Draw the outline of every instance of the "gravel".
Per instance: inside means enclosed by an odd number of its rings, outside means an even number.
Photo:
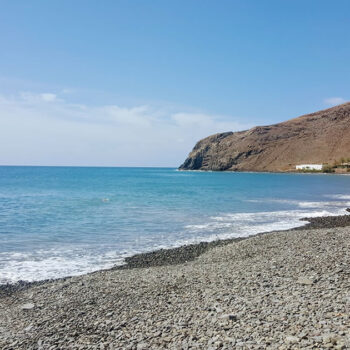
[[[137,254],[125,259],[126,265],[116,267],[113,269],[125,269],[145,267],[169,265],[179,264],[193,260],[208,250],[215,247],[221,246],[251,238],[251,236],[249,237],[236,238],[221,240],[217,240],[210,242],[203,242],[196,244],[192,244],[170,249],[161,249],[153,252]],[[303,226],[295,228],[294,230],[307,230],[315,228],[329,228],[350,226],[350,215],[342,215],[340,216],[331,216],[306,218],[300,220],[309,222]],[[260,233],[256,236],[262,235],[268,233]]]
[[[192,253],[186,256],[185,250],[176,251],[183,256],[180,260],[173,250],[138,257],[138,263],[125,268],[114,269],[81,276],[33,284],[29,288],[15,289],[0,298],[0,349],[237,349],[345,349],[350,347],[350,228],[343,223],[350,218],[338,219],[344,224],[327,228],[329,220],[322,218],[325,228],[307,228],[258,235],[248,239],[201,247],[201,254],[193,253],[197,248],[186,249]]]

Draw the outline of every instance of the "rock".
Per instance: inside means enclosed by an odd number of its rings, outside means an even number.
[[[295,336],[287,336],[285,339],[287,343],[291,343],[294,344],[299,342],[299,338]]]
[[[314,280],[306,277],[299,277],[297,281],[298,284],[307,285],[312,285],[314,282]]]
[[[33,327],[33,325],[31,324],[25,328],[24,329],[25,332],[29,332]]]
[[[233,314],[223,314],[225,315],[221,315],[220,318],[221,319],[225,319],[231,321],[237,321],[237,316]]]
[[[341,350],[346,348],[345,343],[340,342],[339,344],[338,342],[336,346],[335,344],[335,349],[337,350]]]
[[[337,338],[335,334],[326,334],[324,335],[323,336],[323,343],[328,343],[337,344]]]
[[[23,310],[30,310],[34,308],[36,306],[32,303],[27,303],[22,305],[19,307]]]

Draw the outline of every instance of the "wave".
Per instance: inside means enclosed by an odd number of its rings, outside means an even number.
[[[339,207],[345,207],[350,206],[350,195],[326,195],[326,197],[331,198],[338,199],[338,201],[303,201],[283,199],[249,199],[244,201],[254,203],[264,203],[268,202],[273,203],[278,203],[296,206],[296,207],[301,208],[316,208]]]
[[[307,222],[299,220],[306,217],[312,217],[336,215],[342,215],[346,213],[345,209],[350,203],[350,195],[339,194],[326,197],[335,199],[332,201],[304,201],[277,199],[262,200],[258,199],[251,199],[250,202],[271,201],[278,203],[292,204],[295,208],[291,210],[284,210],[236,213],[224,213],[214,216],[209,216],[205,222],[184,225],[181,232],[169,232],[160,240],[159,236],[141,237],[138,242],[132,244],[126,249],[122,249],[116,245],[96,246],[92,248],[87,246],[47,249],[39,249],[28,252],[0,252],[0,284],[17,282],[18,280],[33,281],[79,275],[110,268],[116,265],[123,265],[127,256],[159,249],[173,248],[188,244],[241,237],[247,237],[259,233],[291,229],[297,227],[305,225]]]
[[[29,253],[0,253],[1,260],[6,263],[1,267],[0,284],[14,283],[20,280],[28,281],[28,282],[79,275],[110,268],[116,265],[123,265],[125,257],[133,254],[132,251],[122,254],[113,251],[109,251],[102,254],[88,254],[83,250],[64,250],[51,249],[47,250],[40,250]]]
[[[217,232],[217,236],[228,238],[239,237],[245,237],[256,234],[256,233],[290,229],[305,225],[307,222],[299,220],[306,217],[315,217],[337,215],[342,215],[346,213],[344,207],[331,210],[316,210],[312,211],[298,210],[248,213],[230,213],[220,216],[210,217],[211,221],[203,224],[187,225],[186,227],[190,233],[199,233],[202,231],[213,232]],[[222,232],[224,230],[227,232]]]
[[[350,206],[350,202],[337,201],[333,201],[331,202],[299,202],[298,205],[299,207],[304,208],[319,208],[324,207],[322,208],[333,207],[341,207]]]
[[[350,195],[346,194],[332,194],[330,195],[324,195],[325,197],[337,199],[350,200]]]

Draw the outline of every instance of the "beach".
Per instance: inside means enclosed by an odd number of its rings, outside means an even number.
[[[49,281],[3,292],[0,301],[0,349],[237,349],[298,349],[302,348],[327,349],[344,349],[350,347],[350,228],[348,215],[336,218],[313,219],[310,224],[298,229],[269,233],[206,247],[199,255],[183,253],[183,261],[175,261],[170,257],[175,255],[164,250],[157,254],[136,256],[139,267],[131,265],[70,278]],[[195,248],[187,249],[193,252]]]
[[[350,349],[350,115],[349,70],[350,1],[240,1],[17,1],[0,1],[1,35],[0,79],[0,350],[246,350]]]

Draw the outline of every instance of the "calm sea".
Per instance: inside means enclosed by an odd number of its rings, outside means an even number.
[[[345,214],[345,208],[350,206],[350,176],[290,174],[198,172],[182,172],[169,168],[95,168],[73,167],[0,167],[0,283],[13,282],[20,280],[30,281],[81,274],[123,263],[124,257],[137,253],[202,241],[251,235],[259,232],[290,228],[302,225],[299,219],[306,216],[335,215]]]

